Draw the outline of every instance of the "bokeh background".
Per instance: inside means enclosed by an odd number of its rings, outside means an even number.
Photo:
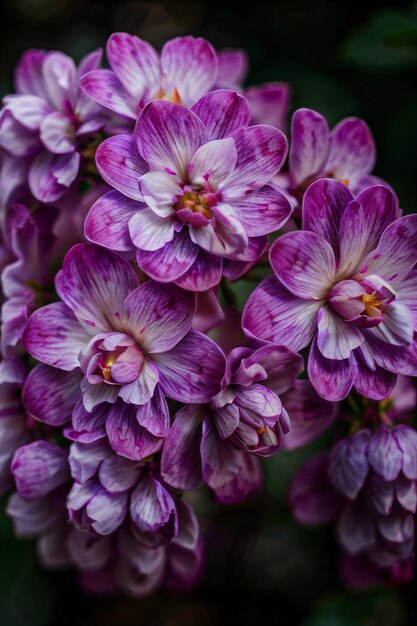
[[[79,60],[83,54],[103,44],[113,31],[128,31],[152,42],[158,49],[170,37],[186,34],[203,35],[217,47],[243,47],[250,57],[249,85],[277,79],[292,83],[292,110],[304,105],[321,111],[332,124],[348,114],[365,118],[375,135],[378,148],[377,174],[392,183],[406,212],[417,211],[417,3],[396,1],[302,0],[235,2],[212,0],[2,0],[0,24],[0,95],[11,92],[13,69],[20,55],[28,48],[60,49]],[[214,507],[205,496],[194,498],[208,543],[207,572],[199,588],[189,595],[175,596],[164,593],[140,602],[121,598],[96,598],[81,593],[72,573],[46,573],[37,566],[32,543],[15,541],[9,520],[0,512],[0,626],[9,626],[205,626],[251,626],[256,624],[286,626],[413,626],[417,625],[416,589],[412,584],[402,588],[389,587],[361,594],[344,591],[338,576],[337,551],[332,529],[311,530],[293,524],[286,502],[286,491],[294,469],[315,450],[325,445],[326,437],[299,453],[284,452],[265,462],[265,486],[262,494],[237,507]]]

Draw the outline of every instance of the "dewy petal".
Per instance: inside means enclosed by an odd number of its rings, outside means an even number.
[[[335,126],[330,135],[330,144],[329,157],[325,166],[326,171],[331,173],[335,178],[348,180],[350,186],[354,186],[363,175],[370,173],[374,166],[376,157],[376,153],[374,141],[371,133],[368,127],[364,121],[357,118],[345,118]]]
[[[143,207],[141,203],[126,197],[117,191],[113,190],[105,194],[96,201],[90,209],[85,221],[84,229],[86,237],[91,241],[115,251],[128,252],[134,248],[129,232],[128,224],[131,217]]]
[[[76,244],[67,254],[64,261],[62,270],[58,273],[55,280],[57,290],[61,298],[81,320],[99,331],[117,329],[118,321],[123,311],[123,303],[128,294],[137,287],[138,282],[135,272],[126,260],[118,255],[92,244]]]
[[[378,246],[368,257],[364,265],[363,273],[370,274],[376,274],[389,282],[398,281],[407,276],[417,262],[417,214],[404,216],[392,223],[387,227],[382,235]]]
[[[109,138],[101,143],[96,152],[96,161],[97,167],[101,175],[107,183],[124,195],[134,200],[141,201],[142,197],[139,187],[139,179],[147,170],[146,164],[138,153],[133,136],[125,134],[121,134]]]
[[[198,487],[202,481],[200,447],[202,433],[201,426],[206,409],[203,405],[187,405],[177,413],[166,439],[161,458],[161,472],[164,480],[175,488],[188,490]]]
[[[209,92],[213,86],[217,77],[218,67],[217,55],[210,43],[202,38],[195,38],[191,36],[174,38],[164,45],[161,54],[162,86],[169,95],[176,88],[183,103],[187,106],[191,106],[205,93]]]
[[[292,209],[286,197],[273,187],[268,185],[242,198],[233,201],[233,208],[237,211],[237,215],[244,227],[249,237],[261,236],[281,229],[285,224],[292,213]]]
[[[353,199],[353,197],[347,186],[338,181],[327,179],[320,179],[309,186],[304,195],[302,209],[302,228],[305,230],[310,230],[320,235],[329,242],[336,254],[336,258],[339,259],[339,228],[341,219],[347,206]]]
[[[86,95],[95,101],[114,112],[122,116],[135,120],[137,116],[134,106],[134,102],[130,95],[114,72],[107,69],[96,69],[87,73],[80,78],[80,86]]]
[[[183,179],[185,179],[189,162],[198,147],[206,141],[207,134],[204,126],[200,119],[194,113],[182,106],[166,101],[152,101],[145,107],[138,120],[135,131],[135,136],[140,155],[148,162],[151,170],[161,170],[166,171],[166,167],[174,172]]]
[[[317,321],[318,325],[317,345],[321,353],[325,358],[339,360],[349,358],[352,351],[363,343],[365,339],[363,335],[357,327],[350,325],[332,310],[330,306],[325,306],[319,312]]]
[[[329,478],[332,485],[339,493],[351,500],[355,499],[364,485],[369,469],[367,458],[367,453],[368,445],[372,435],[370,431],[365,429],[356,432],[352,437],[339,441],[332,449],[329,460],[328,473]]]
[[[218,90],[209,93],[204,96],[192,107],[192,111],[197,114],[206,127],[209,140],[218,139],[229,137],[238,130],[248,125],[250,118],[249,108],[246,99],[234,91]]]
[[[175,224],[174,220],[168,217],[164,218],[157,215],[149,208],[144,208],[134,213],[131,218],[128,224],[128,229],[131,241],[140,251],[152,252],[161,250],[166,244],[170,244],[173,241],[175,233]]]
[[[43,364],[38,364],[29,374],[25,382],[22,395],[22,400],[27,411],[35,418],[40,421],[55,427],[60,426],[70,421],[73,410],[81,394],[80,385],[83,376],[79,369],[69,372],[65,372]]]
[[[60,369],[69,371],[80,366],[78,355],[89,341],[90,337],[73,313],[64,303],[59,302],[48,305],[37,310],[33,313],[29,320],[22,339],[26,351],[42,362]]]
[[[308,374],[311,382],[320,396],[329,401],[337,401],[341,400],[347,396],[353,384],[356,373],[356,365],[353,354],[349,359],[337,360],[326,359],[319,351],[316,340],[313,340],[308,361]]]
[[[107,57],[111,67],[126,89],[134,98],[138,103],[144,95],[155,90],[160,80],[160,70],[158,54],[150,44],[133,35],[121,32],[110,35],[106,48]]]
[[[164,285],[151,281],[147,281],[132,292],[125,300],[124,307],[126,318],[126,324],[130,334],[147,353],[154,353],[165,352],[172,349],[186,334],[190,330],[196,306],[195,296],[172,285]]]
[[[139,183],[144,202],[151,208],[153,212],[162,217],[167,217],[174,214],[174,205],[178,196],[183,196],[183,191],[179,184],[180,180],[175,176],[165,171],[153,171],[147,173],[142,176]]]
[[[274,277],[267,277],[255,290],[248,299],[243,312],[242,321],[242,326],[247,336],[265,340],[286,346],[292,350],[297,351],[307,346],[313,337],[317,324],[317,314],[323,303],[312,300],[308,301],[295,296],[290,292]]]
[[[192,329],[173,349],[168,352],[153,355],[153,359],[159,370],[161,388],[168,397],[182,402],[201,403],[208,402],[218,391],[224,370],[225,358],[220,348],[206,336]]]
[[[106,429],[110,444],[115,452],[127,458],[138,461],[143,459],[160,450],[162,447],[164,440],[149,433],[147,429],[140,426],[136,417],[137,407],[119,401],[110,408],[106,425]]]
[[[67,115],[58,111],[55,111],[44,118],[40,127],[40,137],[47,150],[55,154],[61,154],[72,153],[76,148],[75,129]]]
[[[239,198],[266,185],[277,174],[285,159],[287,152],[287,141],[284,134],[274,127],[265,125],[258,125],[238,130],[234,136],[238,156],[235,171],[228,179],[223,189],[224,199]]]
[[[223,262],[222,258],[206,252],[202,249],[199,249],[196,259],[188,270],[176,279],[175,283],[183,289],[189,290],[195,292],[205,292],[213,287],[217,286],[220,282],[222,274]]]
[[[270,262],[273,269],[280,280],[293,294],[302,298],[320,300],[326,297],[334,283],[336,268],[333,251],[329,243],[317,234],[309,231],[299,231],[284,234],[275,241],[270,251]]]
[[[175,281],[187,271],[193,265],[198,253],[198,246],[193,243],[190,239],[187,230],[183,229],[180,233],[175,234],[173,240],[158,250],[151,251],[137,250],[137,261],[141,269],[152,278],[161,282],[168,282]]]
[[[292,180],[296,187],[311,177],[322,172],[325,163],[328,157],[330,141],[329,136],[329,127],[324,117],[318,113],[309,109],[303,108],[297,110],[293,115],[291,127],[291,144],[289,156],[289,168]]]
[[[206,182],[214,192],[230,175],[234,171],[237,159],[237,153],[234,141],[231,137],[223,139],[214,140],[207,143],[197,149],[192,158],[188,167],[188,178],[192,184],[203,187]]]

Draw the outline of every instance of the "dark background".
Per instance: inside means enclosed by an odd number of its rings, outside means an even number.
[[[83,54],[103,44],[113,31],[125,31],[139,35],[159,48],[170,37],[185,34],[203,35],[217,47],[241,47],[247,50],[251,63],[248,85],[276,79],[291,83],[293,90],[292,109],[302,106],[314,108],[326,115],[332,124],[348,114],[365,118],[375,135],[378,149],[377,174],[392,183],[406,212],[416,211],[417,115],[417,12],[415,3],[340,0],[254,1],[250,4],[221,1],[183,0],[153,1],[123,0],[107,3],[102,0],[3,0],[0,24],[0,94],[8,93],[12,88],[13,67],[26,48],[60,49],[79,60]],[[94,598],[80,593],[72,573],[45,573],[36,565],[32,543],[15,541],[8,519],[0,515],[0,626],[142,626],[233,626],[272,625],[287,626],[409,626],[417,624],[413,587],[389,588],[361,594],[344,592],[337,574],[337,553],[331,529],[314,530],[297,527],[289,516],[285,493],[293,469],[312,452],[311,448],[299,454],[282,453],[265,463],[265,489],[260,496],[239,507],[214,507],[204,499],[197,504],[208,541],[208,563],[206,577],[194,593],[177,597],[162,593],[141,602],[119,598]]]

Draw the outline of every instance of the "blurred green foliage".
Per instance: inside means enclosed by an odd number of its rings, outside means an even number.
[[[206,37],[217,47],[241,47],[247,50],[251,63],[248,84],[274,80],[288,81],[293,87],[292,109],[303,106],[319,109],[334,125],[342,116],[357,115],[366,119],[375,136],[378,149],[377,174],[390,182],[397,191],[404,211],[416,211],[417,194],[417,90],[415,70],[417,63],[417,4],[399,1],[305,0],[260,1],[236,4],[217,0],[88,0],[3,0],[0,24],[0,93],[11,91],[13,68],[25,49],[35,47],[63,50],[78,59],[89,50],[104,44],[110,32],[122,30],[137,34],[160,48],[168,38],[189,33]],[[413,588],[389,589],[354,595],[342,590],[337,573],[337,550],[331,529],[310,529],[296,526],[291,520],[286,501],[286,490],[296,467],[318,447],[323,446],[324,439],[300,452],[280,454],[264,463],[265,485],[263,492],[243,505],[227,508],[212,505],[208,498],[190,494],[208,539],[207,572],[201,587],[190,595],[175,597],[163,593],[141,602],[122,598],[92,598],[80,593],[73,573],[46,573],[37,565],[33,543],[14,540],[11,524],[4,514],[0,514],[0,626],[142,626],[233,626],[272,625],[289,626],[416,626],[417,620]],[[257,283],[244,281],[227,296],[242,304]]]

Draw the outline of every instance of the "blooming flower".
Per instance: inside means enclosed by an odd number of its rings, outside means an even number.
[[[66,255],[63,268],[56,277],[56,287],[63,301],[39,309],[32,314],[24,334],[23,343],[27,351],[42,362],[31,372],[25,385],[24,400],[29,411],[41,420],[45,414],[45,404],[49,403],[49,423],[56,415],[62,425],[70,417],[59,408],[64,396],[68,405],[77,401],[75,390],[81,384],[82,398],[75,411],[85,419],[85,413],[94,411],[92,423],[105,413],[107,433],[114,448],[120,453],[135,457],[149,454],[149,447],[159,448],[168,429],[169,415],[164,395],[183,402],[206,401],[217,391],[217,373],[222,370],[225,357],[213,341],[191,328],[195,305],[194,296],[177,288],[149,282],[140,285],[132,268],[122,257],[89,244],[78,244]],[[99,406],[106,402],[114,405],[108,410]]]
[[[221,391],[206,405],[189,405],[180,410],[175,417],[162,453],[161,469],[164,479],[170,484],[180,489],[194,488],[204,481],[213,491],[218,500],[224,502],[235,502],[243,499],[258,486],[259,482],[257,467],[252,459],[252,455],[269,456],[281,447],[289,427],[289,418],[278,396],[289,388],[302,368],[302,358],[283,347],[269,345],[257,350],[237,348],[228,355]]]
[[[134,137],[120,135],[107,139],[97,151],[97,165],[104,179],[121,193],[108,193],[93,206],[86,220],[86,236],[93,241],[119,251],[137,249],[137,261],[142,270],[158,281],[175,283],[183,288],[195,291],[205,291],[220,281],[224,259],[249,262],[255,262],[264,251],[267,241],[265,235],[280,228],[290,215],[290,208],[286,198],[267,184],[283,163],[286,151],[286,139],[280,131],[268,126],[253,126],[246,129],[249,113],[246,102],[234,92],[218,91],[203,97],[190,109],[168,102],[158,101],[150,103],[143,111],[136,126]]]
[[[123,117],[136,120],[142,109],[149,101],[156,99],[165,99],[191,106],[203,95],[211,90],[216,80],[218,69],[217,55],[207,40],[190,36],[176,38],[167,42],[164,46],[160,56],[151,45],[135,36],[120,32],[111,35],[107,43],[106,51],[111,70],[93,68],[80,78],[80,84],[85,93],[92,99]]]
[[[254,292],[246,305],[242,323],[248,334],[268,341],[280,342],[294,350],[299,350],[312,343],[308,361],[309,378],[322,398],[336,401],[345,397],[353,385],[365,397],[380,399],[387,397],[395,385],[397,373],[417,375],[416,344],[413,333],[417,329],[416,306],[416,285],[417,275],[413,269],[417,259],[417,215],[411,215],[399,218],[395,196],[384,186],[373,186],[360,193],[356,201],[346,186],[335,180],[321,179],[310,186],[305,195],[303,206],[303,230],[285,234],[274,243],[270,252],[270,261],[277,277],[267,278]]]
[[[275,181],[292,199],[292,204],[301,204],[303,194],[311,183],[320,178],[334,178],[341,181],[348,186],[354,195],[372,185],[386,183],[371,174],[376,158],[376,152],[374,140],[370,130],[363,120],[352,117],[343,119],[330,131],[326,119],[319,113],[309,109],[303,108],[297,110],[293,115],[291,127],[291,138],[289,154],[288,173],[280,173]]]
[[[91,53],[85,57],[77,68],[71,58],[59,52],[47,52],[40,50],[30,50],[24,54],[16,70],[15,79],[16,94],[4,97],[4,106],[0,114],[0,146],[14,157],[18,157],[27,162],[27,173],[29,186],[33,195],[41,202],[54,202],[65,193],[77,177],[84,149],[88,147],[91,137],[105,124],[109,117],[103,109],[84,94],[79,87],[78,81],[81,76],[99,65],[101,57],[100,49]]]

